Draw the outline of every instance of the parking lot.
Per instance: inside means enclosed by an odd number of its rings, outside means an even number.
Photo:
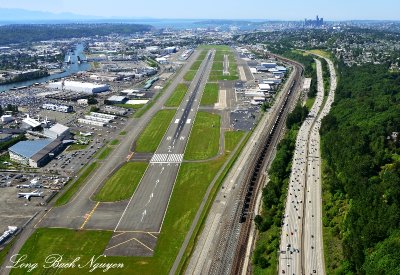
[[[65,185],[69,178],[55,175],[41,175],[30,173],[13,173],[3,172],[0,176],[0,216],[2,217],[0,220],[0,234],[6,230],[8,226],[16,226],[20,227],[25,223],[37,212],[46,209],[47,205],[47,200],[60,189]],[[22,196],[18,197],[19,194],[26,193],[30,193],[37,190],[44,197],[31,197],[29,200]]]

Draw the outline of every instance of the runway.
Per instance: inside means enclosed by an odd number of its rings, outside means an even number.
[[[200,102],[201,96],[211,68],[213,52],[209,52],[209,54],[203,62],[191,85],[187,94],[178,109],[176,114],[171,123],[159,146],[151,160],[150,164],[141,181],[135,193],[130,200],[123,214],[115,228],[115,232],[126,231],[138,231],[158,233],[161,231],[163,220],[165,216],[175,181],[179,171],[185,149]]]

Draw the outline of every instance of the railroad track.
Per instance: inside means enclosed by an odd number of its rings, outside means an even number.
[[[278,57],[279,59],[296,67],[296,71],[289,89],[282,101],[280,105],[279,112],[275,113],[273,119],[274,123],[268,130],[264,132],[258,142],[257,150],[253,154],[249,167],[237,199],[228,219],[223,228],[216,253],[211,264],[210,274],[240,274],[243,268],[249,235],[251,230],[252,219],[254,214],[254,209],[256,205],[256,197],[262,186],[262,184],[265,180],[265,168],[269,161],[269,157],[279,139],[286,117],[289,112],[290,106],[293,102],[293,91],[297,90],[300,84],[300,79],[303,74],[303,68],[301,64],[285,59]]]

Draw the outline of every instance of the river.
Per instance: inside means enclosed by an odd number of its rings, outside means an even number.
[[[0,92],[4,92],[16,87],[30,86],[36,83],[43,83],[48,81],[65,77],[69,76],[76,73],[80,71],[86,71],[90,69],[90,64],[86,62],[81,62],[83,63],[78,64],[77,60],[77,56],[79,56],[81,60],[86,60],[84,53],[84,45],[80,44],[77,44],[72,55],[70,52],[66,54],[65,61],[70,55],[72,64],[64,66],[65,71],[61,73],[55,74],[49,76],[31,80],[27,81],[19,82],[8,84],[0,85]]]

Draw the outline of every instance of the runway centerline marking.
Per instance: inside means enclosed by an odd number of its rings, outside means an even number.
[[[92,210],[86,218],[82,225],[81,225],[80,229],[82,230],[93,214],[100,203],[101,202],[97,202],[93,209]]]

